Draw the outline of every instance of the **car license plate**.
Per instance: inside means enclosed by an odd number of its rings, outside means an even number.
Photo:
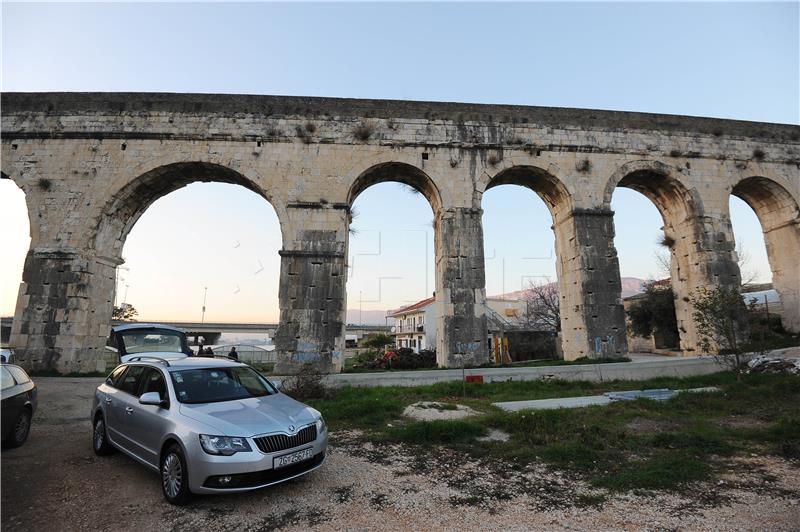
[[[313,457],[313,448],[308,448],[288,454],[276,457],[273,460],[273,468],[278,469],[309,459]]]

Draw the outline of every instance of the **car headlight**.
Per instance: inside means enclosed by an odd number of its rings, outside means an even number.
[[[321,433],[326,430],[326,425],[324,420],[321,416],[316,420],[316,424],[317,434]]]
[[[236,437],[207,435],[201,434],[200,439],[201,445],[204,451],[209,454],[229,456],[239,452],[250,452],[251,448],[246,438],[242,437]]]

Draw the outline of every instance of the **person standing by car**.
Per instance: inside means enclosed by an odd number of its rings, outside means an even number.
[[[230,351],[228,355],[228,358],[237,361],[239,360],[238,354],[236,350],[235,346],[232,346]]]

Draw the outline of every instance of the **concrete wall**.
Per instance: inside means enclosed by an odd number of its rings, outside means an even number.
[[[764,228],[775,284],[787,308],[787,327],[800,328],[800,128],[793,126],[662,115],[532,107],[313,98],[166,94],[6,93],[2,95],[2,173],[25,190],[32,236],[10,342],[28,368],[54,367],[63,371],[99,369],[114,296],[114,273],[128,232],[148,206],[164,195],[196,180],[240,184],[261,195],[276,209],[283,237],[280,296],[281,322],[276,338],[280,369],[291,373],[308,360],[336,372],[342,364],[348,228],[352,201],[371,184],[397,180],[418,189],[433,206],[436,231],[437,354],[440,365],[486,361],[481,196],[486,189],[506,182],[525,186],[539,193],[551,210],[557,245],[564,358],[618,356],[627,350],[610,199],[616,186],[632,187],[649,197],[663,214],[666,232],[673,238],[672,283],[678,295],[682,347],[687,354],[698,349],[688,296],[697,287],[740,282],[727,206],[732,192],[755,208]]]

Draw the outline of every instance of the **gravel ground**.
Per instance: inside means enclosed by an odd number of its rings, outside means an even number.
[[[675,530],[800,530],[800,466],[770,457],[753,456],[740,459],[732,470],[717,483],[699,486],[683,495],[612,495],[594,490],[567,475],[540,467],[521,469],[502,463],[467,461],[452,451],[432,451],[421,454],[399,446],[374,446],[362,442],[357,432],[334,433],[328,461],[321,469],[302,478],[248,494],[199,497],[188,507],[176,508],[163,502],[157,476],[121,454],[98,458],[91,452],[88,410],[96,379],[39,378],[40,405],[29,440],[22,448],[2,451],[2,530],[193,530],[200,529],[248,531],[280,529],[295,530],[344,530],[393,529],[428,530],[478,529],[532,530]]]

